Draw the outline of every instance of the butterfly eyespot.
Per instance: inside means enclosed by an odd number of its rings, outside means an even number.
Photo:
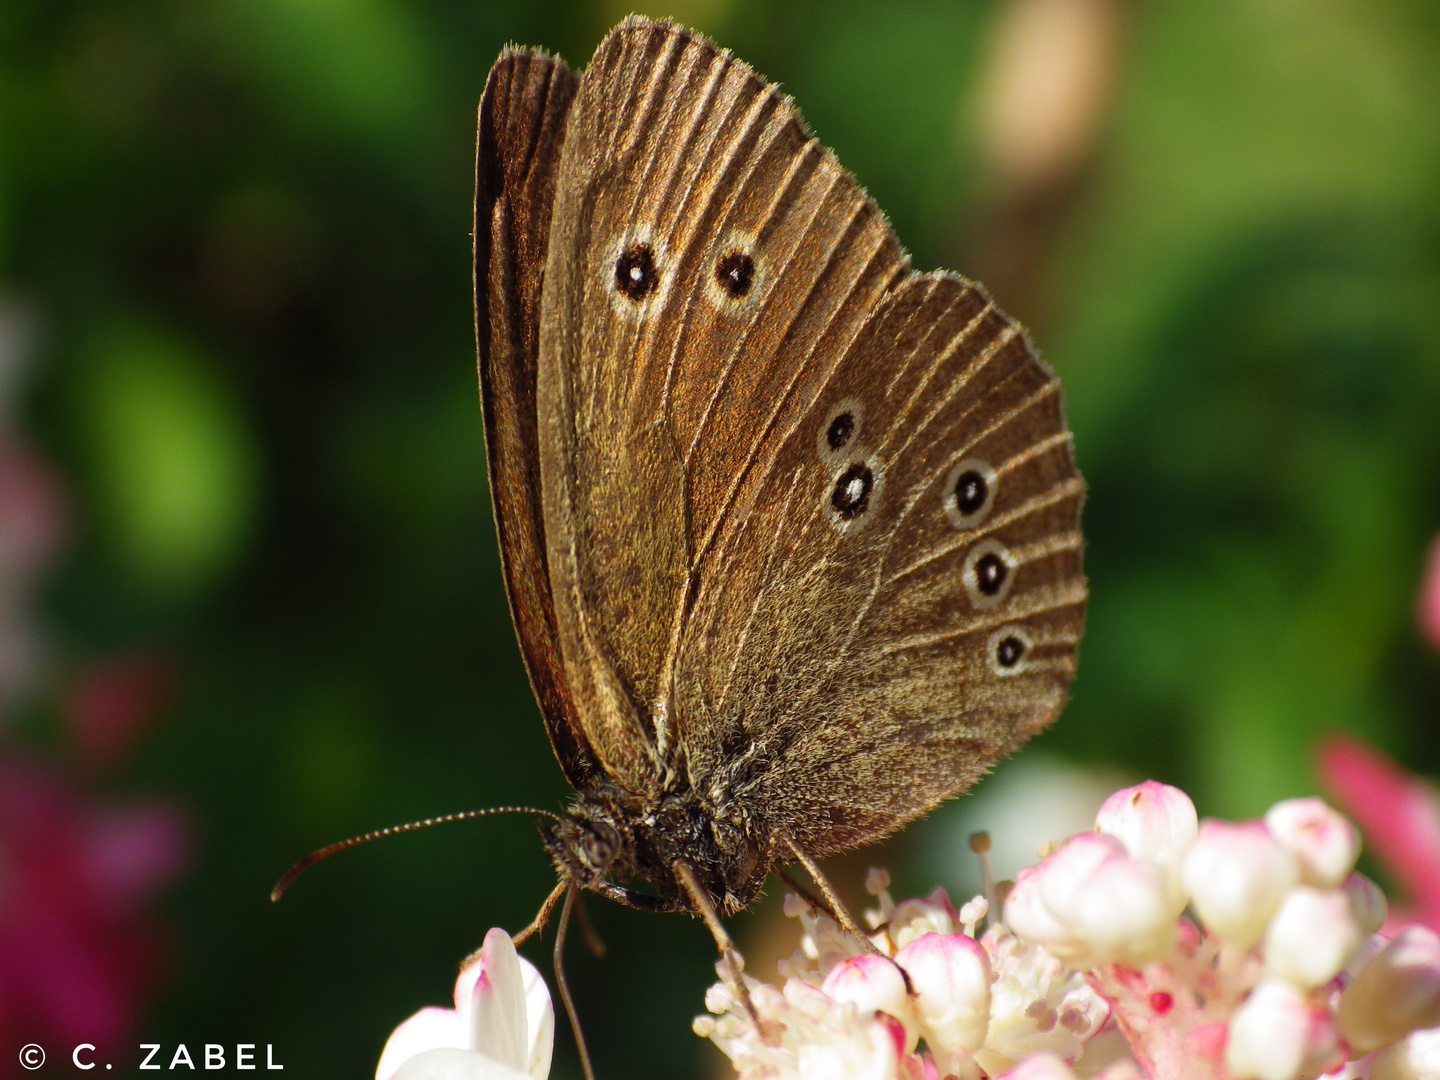
[[[993,506],[998,487],[998,478],[989,464],[977,459],[965,459],[951,468],[943,489],[943,506],[948,519],[956,529],[973,529],[985,520]]]
[[[755,266],[752,257],[744,251],[732,248],[724,253],[717,261],[715,267],[716,282],[729,297],[736,300],[742,299],[749,294],[754,284]]]
[[[863,514],[868,507],[874,485],[874,475],[872,469],[864,462],[855,462],[836,479],[830,501],[834,510],[843,521],[849,522]]]
[[[987,553],[976,561],[973,572],[978,590],[987,597],[995,597],[1004,586],[1009,571],[1003,560],[996,553]]]
[[[615,261],[614,288],[631,301],[638,302],[642,301],[656,290],[659,282],[659,275],[653,250],[648,243],[636,242],[627,247]]]
[[[983,610],[999,606],[1005,599],[1013,582],[1014,574],[1017,565],[1013,555],[999,541],[987,540],[973,548],[964,562],[963,579],[972,604],[975,608]]]
[[[882,461],[865,448],[852,447],[848,455],[832,465],[833,470],[823,500],[823,511],[830,523],[843,535],[850,535],[866,527],[874,515],[875,507],[884,486],[885,472]]]
[[[997,664],[1004,668],[1014,668],[1024,656],[1024,645],[1017,636],[1012,635],[1004,638],[997,644],[996,658]]]
[[[1021,626],[1009,625],[1001,628],[991,635],[987,645],[987,660],[992,671],[1002,677],[1019,674],[1028,669],[1034,644],[1029,634]]]
[[[957,507],[961,514],[967,516],[974,515],[988,498],[988,486],[984,477],[977,471],[971,470],[961,474],[954,489]]]
[[[865,456],[864,451],[857,451],[856,446],[860,437],[864,415],[862,403],[855,398],[848,398],[833,404],[824,415],[816,433],[816,450],[821,462],[832,468],[839,468]]]

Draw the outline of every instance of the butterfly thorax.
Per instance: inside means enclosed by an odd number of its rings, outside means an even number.
[[[713,807],[690,790],[671,791],[643,801],[616,787],[607,785],[580,795],[557,824],[544,826],[546,850],[560,876],[630,906],[664,910],[692,910],[693,906],[675,876],[675,863],[682,858],[693,868],[718,910],[730,915],[744,908],[758,893],[768,869],[767,846],[734,807]],[[634,892],[620,883],[639,877],[656,888],[658,895]]]

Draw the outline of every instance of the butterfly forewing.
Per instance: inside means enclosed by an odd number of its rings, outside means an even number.
[[[555,524],[575,538],[571,601],[578,626],[576,652],[612,666],[617,683],[644,706],[661,703],[638,723],[663,761],[686,719],[665,710],[680,629],[701,583],[697,573],[726,519],[746,515],[787,431],[809,409],[826,372],[837,364],[877,303],[907,270],[902,252],[874,204],[805,129],[791,103],[726,52],[675,28],[634,20],[608,37],[583,77],[566,145],[549,274],[546,314],[555,314],[555,418],[565,449],[555,463]]]
[[[570,701],[560,657],[546,565],[535,397],[542,276],[562,137],[578,79],[562,62],[531,50],[510,49],[492,67],[479,108],[476,173],[475,238],[476,335],[491,491],[507,593],[526,664],[557,758],[570,781],[579,787],[594,770],[594,760]]]
[[[570,774],[601,775],[644,800],[684,787],[712,808],[744,805],[751,831],[787,836],[818,856],[885,834],[968,785],[988,766],[1056,716],[1073,673],[1085,597],[1078,524],[1082,494],[1055,378],[1034,356],[1024,335],[976,286],[949,274],[914,275],[887,222],[850,175],[809,135],[792,103],[742,63],[688,30],[635,18],[610,33],[581,77],[567,108],[526,106],[512,130],[564,130],[557,152],[542,134],[515,179],[550,213],[546,232],[533,211],[524,235],[543,238],[543,270],[518,287],[490,262],[491,310],[539,297],[538,347],[491,344],[490,463],[519,460],[528,470],[496,494],[511,597],[557,753]],[[496,325],[526,332],[536,317],[500,310]],[[513,225],[491,223],[496,252]]]

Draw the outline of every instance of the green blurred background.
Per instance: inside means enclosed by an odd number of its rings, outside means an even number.
[[[391,1027],[421,1005],[446,1003],[455,965],[492,925],[521,928],[554,880],[525,819],[502,818],[446,827],[350,852],[310,872],[279,906],[265,894],[291,859],[339,836],[448,811],[516,801],[557,807],[566,794],[524,678],[501,589],[476,404],[469,239],[475,105],[491,60],[509,40],[550,48],[578,67],[629,4],[553,0],[6,0],[0,7],[0,311],[12,326],[4,428],[49,460],[69,495],[70,542],[33,603],[47,643],[42,673],[4,719],[5,744],[78,775],[99,798],[158,793],[186,810],[194,836],[188,871],[160,902],[167,958],[133,1042],[271,1042],[292,1077],[367,1076]],[[916,2],[694,0],[637,7],[698,25],[794,94],[808,121],[885,208],[919,268],[945,266],[987,280],[1061,373],[1084,475],[1092,603],[1072,705],[1035,754],[1185,786],[1205,814],[1251,816],[1279,797],[1312,792],[1311,747],[1328,727],[1360,732],[1420,771],[1440,773],[1440,664],[1414,633],[1414,595],[1426,544],[1440,526],[1440,8],[1430,0],[1049,0]],[[688,1030],[712,976],[713,946],[700,924],[590,902],[610,957],[573,952],[572,975],[601,1075],[698,1076],[719,1057]],[[55,703],[69,673],[102,657],[160,655],[171,676],[165,705],[124,767],[95,775],[77,766]],[[928,889],[952,834],[932,826],[883,852],[903,890]],[[579,1075],[562,1025],[554,1075]]]

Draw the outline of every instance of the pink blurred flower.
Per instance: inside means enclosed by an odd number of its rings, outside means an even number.
[[[142,905],[179,873],[187,847],[184,826],[174,809],[154,803],[116,807],[86,804],[57,777],[35,764],[12,756],[0,756],[0,999],[0,1046],[30,1041],[87,1042],[115,1048],[132,1033],[141,993],[156,973],[162,953],[159,936],[143,917]]]
[[[112,767],[123,763],[145,730],[160,715],[171,694],[175,676],[168,658],[154,652],[138,652],[90,667],[78,677],[66,696],[63,711],[73,745],[83,760],[93,764]]]
[[[1423,637],[1435,650],[1440,651],[1440,536],[1437,536],[1430,546],[1422,579],[1416,610],[1418,627]]]
[[[1323,741],[1317,754],[1320,777],[1339,803],[1357,823],[1372,852],[1409,894],[1409,904],[1393,905],[1384,930],[1391,934],[1409,924],[1420,923],[1440,932],[1440,798],[1430,786],[1369,745],[1351,736],[1336,733]]]
[[[48,466],[25,446],[0,435],[0,709],[31,681],[39,658],[38,633],[34,625],[31,598],[43,572],[62,540],[66,514],[61,488]]]

